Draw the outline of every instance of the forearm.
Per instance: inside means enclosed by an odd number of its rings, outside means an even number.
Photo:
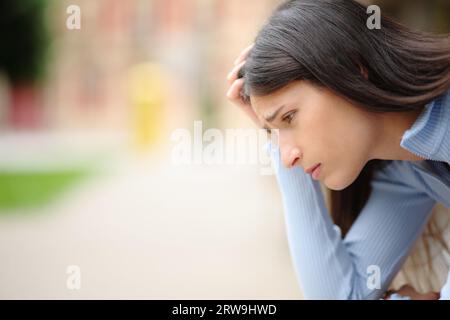
[[[434,202],[428,196],[389,178],[385,173],[378,174],[370,198],[344,240],[342,240],[339,228],[335,226],[327,210],[319,182],[315,181],[300,168],[287,169],[279,164],[279,155],[272,150],[272,158],[277,169],[277,178],[282,196],[287,235],[295,271],[306,299],[377,299],[381,297],[406,258],[410,249],[422,231]],[[368,280],[371,275],[368,270],[373,265],[380,270],[378,287],[368,286]],[[392,172],[398,171],[398,167],[391,167]]]
[[[342,242],[340,232],[334,226],[325,206],[319,183],[314,181],[297,167],[292,169],[280,168],[277,176],[283,201],[287,234],[291,254],[296,274],[303,290],[306,299],[348,299],[352,297],[352,286],[354,275],[351,259]]]

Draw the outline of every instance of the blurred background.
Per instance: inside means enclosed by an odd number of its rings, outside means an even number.
[[[226,76],[239,52],[252,42],[262,24],[281,0],[72,0],[1,0],[0,6],[0,223],[0,299],[93,298],[202,299],[297,299],[302,297],[291,264],[285,233],[281,200],[274,176],[262,176],[257,165],[195,165],[175,166],[171,161],[172,133],[182,127],[192,132],[194,120],[201,120],[204,128],[254,128],[249,120],[226,100]],[[409,25],[433,32],[450,32],[450,1],[446,0],[370,1]],[[81,288],[73,290],[67,287],[67,266],[77,265],[81,273]],[[81,25],[77,29],[76,14]]]

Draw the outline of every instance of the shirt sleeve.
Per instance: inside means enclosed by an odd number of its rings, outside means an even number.
[[[334,225],[326,207],[319,182],[314,180],[299,167],[288,169],[281,165],[279,148],[271,148],[270,151],[283,201],[285,223],[289,248],[295,272],[305,299],[378,299],[384,294],[393,278],[401,267],[414,243],[426,224],[435,201],[426,194],[402,182],[400,178],[395,178],[395,161],[375,173],[372,182],[372,191],[367,203],[343,240],[338,226]]]

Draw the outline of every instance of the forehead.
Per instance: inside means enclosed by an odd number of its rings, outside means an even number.
[[[299,98],[300,89],[301,89],[299,81],[295,81],[277,90],[272,93],[262,96],[250,96],[250,102],[253,109],[256,113],[260,115],[264,115],[268,114],[283,105],[293,103]]]

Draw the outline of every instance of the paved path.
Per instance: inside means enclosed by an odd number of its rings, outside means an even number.
[[[261,176],[255,167],[210,166],[172,167],[164,156],[145,161],[121,160],[104,173],[84,183],[50,206],[34,212],[20,212],[0,215],[0,298],[44,299],[48,298],[75,299],[83,298],[216,299],[296,299],[301,297],[289,257],[279,194],[274,177]],[[69,290],[66,285],[68,265],[78,265],[81,269],[81,290]]]

